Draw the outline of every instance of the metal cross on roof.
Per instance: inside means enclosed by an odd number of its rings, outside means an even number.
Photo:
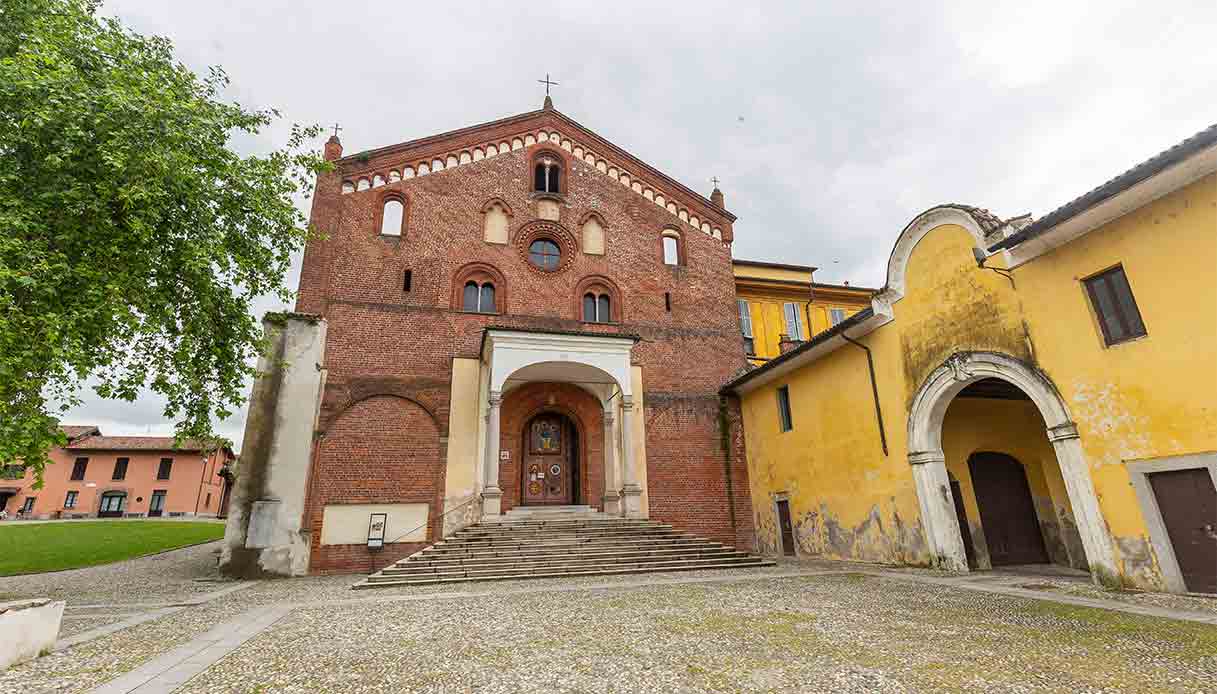
[[[333,134],[337,138],[338,134],[342,129],[337,122],[332,125],[334,131]]]
[[[558,86],[558,83],[551,81],[549,73],[546,73],[545,80],[538,80],[538,82],[546,85],[546,96],[550,96],[550,86]]]
[[[717,188],[718,187],[719,179],[715,176],[711,178],[711,180],[715,188]]]

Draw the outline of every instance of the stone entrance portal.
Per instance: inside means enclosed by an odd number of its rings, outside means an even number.
[[[578,482],[579,462],[577,458],[578,446],[576,441],[577,431],[569,419],[559,413],[543,413],[531,419],[524,428],[522,479],[521,498],[525,506],[542,505],[566,505],[574,503]]]

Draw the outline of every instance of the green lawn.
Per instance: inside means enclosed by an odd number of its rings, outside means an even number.
[[[214,522],[124,520],[102,520],[49,523],[26,523],[8,522],[0,524],[0,576],[35,573],[91,566],[129,559],[166,550],[220,539],[224,532],[224,524]]]

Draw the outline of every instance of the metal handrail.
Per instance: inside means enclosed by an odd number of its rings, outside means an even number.
[[[439,514],[429,514],[427,518],[422,525],[417,526],[385,543],[385,546],[396,542],[420,529],[428,527],[433,520],[441,520],[449,514],[461,509],[478,500],[479,495],[475,492],[469,499]],[[368,573],[371,574],[376,572],[376,559],[377,553],[368,551],[369,566]],[[397,560],[393,560],[384,566],[390,565]]]

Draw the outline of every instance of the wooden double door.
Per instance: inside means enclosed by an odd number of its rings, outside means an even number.
[[[1024,467],[1018,460],[1008,455],[992,452],[978,452],[969,457],[969,469],[992,567],[1049,562]]]
[[[543,413],[530,420],[524,428],[522,479],[522,504],[526,506],[547,505],[565,505],[574,503],[579,480],[577,431],[570,419],[560,413]]]

